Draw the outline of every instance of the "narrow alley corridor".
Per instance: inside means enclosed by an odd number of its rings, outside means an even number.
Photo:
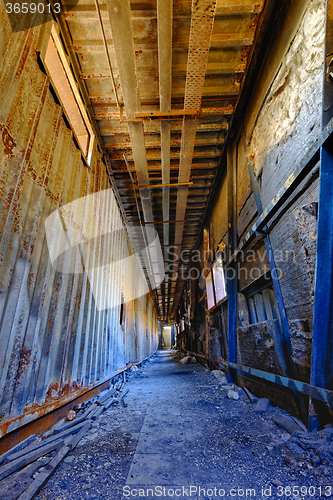
[[[195,499],[245,498],[299,500],[333,498],[333,0],[8,0],[0,2],[0,500],[120,500],[140,498]]]
[[[112,406],[97,419],[88,433],[68,456],[37,498],[41,500],[117,499],[138,497],[157,498],[250,498],[264,498],[269,495],[273,498],[287,486],[309,488],[311,484],[316,486],[312,498],[320,498],[319,485],[324,489],[330,482],[331,472],[326,470],[327,477],[317,477],[313,467],[309,468],[305,456],[297,455],[297,461],[293,463],[291,449],[296,449],[295,438],[275,425],[271,417],[283,414],[282,410],[271,407],[264,413],[259,413],[243,391],[238,389],[240,400],[228,400],[226,390],[210,372],[198,364],[180,364],[175,357],[175,351],[158,351],[156,355],[140,369],[133,371],[126,386],[129,391],[124,405]],[[299,436],[311,434],[300,430]],[[266,496],[262,496],[262,487],[266,492]],[[298,498],[309,498],[304,494]]]

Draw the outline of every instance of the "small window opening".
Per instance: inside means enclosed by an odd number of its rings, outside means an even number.
[[[92,156],[95,138],[91,124],[69,63],[67,57],[61,38],[54,25],[53,25],[45,57],[45,65],[48,73],[58,97],[64,109],[66,115],[82,152],[89,166],[91,165]]]
[[[222,253],[218,251],[216,259],[211,267],[206,277],[206,288],[207,302],[208,310],[211,310],[214,306],[219,304],[227,295],[225,277],[222,259]]]
[[[225,278],[221,252],[218,252],[217,257],[213,265],[213,277],[215,293],[216,302],[217,304],[227,296]]]
[[[208,310],[212,309],[215,305],[215,301],[213,283],[212,273],[213,272],[209,271],[206,277],[206,286],[207,304]]]
[[[280,320],[279,313],[270,272],[268,272],[256,280],[246,287],[240,292],[246,296],[249,312],[250,324],[260,323],[269,320]]]

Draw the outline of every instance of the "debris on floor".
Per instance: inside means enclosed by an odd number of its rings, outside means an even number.
[[[237,391],[233,390],[229,390],[227,394],[227,396],[228,398],[233,400],[237,400],[239,399],[239,395]]]
[[[323,430],[310,432],[300,420],[295,417],[288,414],[282,409],[271,406],[268,398],[257,398],[246,388],[241,389],[229,384],[225,373],[220,370],[212,370],[210,374],[218,380],[220,389],[227,389],[227,398],[236,401],[240,400],[240,393],[246,394],[249,402],[253,404],[252,408],[255,413],[262,416],[266,421],[270,419],[275,426],[268,435],[263,435],[266,441],[253,449],[252,454],[256,457],[261,458],[270,453],[279,450],[287,467],[299,473],[307,478],[310,472],[318,478],[322,473],[326,478],[333,474],[333,425],[327,425]],[[275,481],[276,485],[281,482]]]
[[[146,487],[154,485],[222,485],[226,489],[234,487],[259,488],[271,488],[273,499],[281,486],[306,487],[319,484],[324,488],[330,484],[333,474],[333,426],[326,426],[321,432],[310,432],[284,411],[260,400],[261,404],[266,403],[267,410],[259,413],[244,390],[233,384],[217,384],[215,377],[198,363],[182,365],[173,351],[162,351],[137,370],[128,370],[126,384],[116,384],[76,410],[77,415],[74,421],[63,420],[42,436],[26,444],[25,449],[34,444],[66,436],[73,440],[70,430],[90,421],[89,428],[74,448],[63,455],[57,471],[53,459],[66,444],[4,479],[0,484],[5,493],[0,500],[28,499],[32,497],[19,497],[28,489],[44,484],[37,500],[122,500],[125,487],[135,490],[140,484]],[[230,389],[239,395],[239,400],[228,399]],[[92,417],[97,409],[105,409],[94,421]],[[121,392],[115,390],[116,385],[122,388]],[[87,418],[79,422],[85,413]],[[107,405],[117,400],[117,404]]]
[[[185,364],[195,364],[196,362],[196,361],[195,357],[190,357],[192,356],[188,355],[184,357],[180,360],[180,363],[184,365]]]
[[[59,421],[49,430],[38,436],[31,436],[7,452],[0,456],[0,482],[1,500],[29,500],[35,497],[54,473],[63,461],[70,465],[74,459],[74,455],[68,455],[80,442],[86,442],[97,437],[95,430],[99,417],[112,406],[121,403],[124,407],[128,406],[124,399],[130,390],[124,390],[125,379],[117,382],[108,389],[100,393],[95,397],[76,406],[64,418]],[[130,370],[135,373],[140,369],[133,365]]]

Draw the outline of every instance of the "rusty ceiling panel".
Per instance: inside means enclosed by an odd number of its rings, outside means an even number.
[[[206,1],[176,0],[165,2],[154,0],[137,1],[117,0],[99,1],[99,7],[119,99],[125,103],[121,113],[115,102],[115,95],[111,84],[94,0],[81,0],[65,17],[72,40],[71,48],[75,50],[81,69],[80,77],[86,88],[110,162],[117,186],[129,215],[135,214],[135,200],[123,156],[125,151],[134,180],[141,185],[154,183],[185,182],[201,172],[210,180],[214,177],[245,78],[265,1],[261,0],[226,0]],[[138,202],[147,220],[164,219],[183,220],[194,195],[204,202],[198,210],[202,221],[207,196],[197,188],[180,187],[175,208],[175,188],[166,188],[160,192],[142,193],[144,199]],[[140,124],[123,121],[134,118],[135,113],[173,111],[186,109],[198,109],[201,115],[195,119],[165,121],[144,119]],[[190,233],[187,225],[166,225],[159,229],[164,245],[184,241],[184,248],[190,248],[194,240],[185,239]],[[170,285],[163,288],[164,320],[167,313],[172,313],[173,298],[168,299]],[[202,5],[211,10],[208,16],[201,11]],[[182,290],[179,282],[176,290]]]

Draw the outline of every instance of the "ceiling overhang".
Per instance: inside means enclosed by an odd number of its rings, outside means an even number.
[[[178,256],[182,250],[193,250],[200,234],[207,203],[229,130],[242,90],[264,14],[265,0],[80,0],[64,17],[67,31],[80,68],[80,78],[85,86],[114,182],[129,224],[154,223],[164,250],[165,261],[168,265],[168,248],[175,245]],[[182,291],[183,283],[177,260],[173,267],[167,266],[166,280],[156,290],[160,316],[165,321],[172,316]],[[134,189],[130,174],[138,188]]]

